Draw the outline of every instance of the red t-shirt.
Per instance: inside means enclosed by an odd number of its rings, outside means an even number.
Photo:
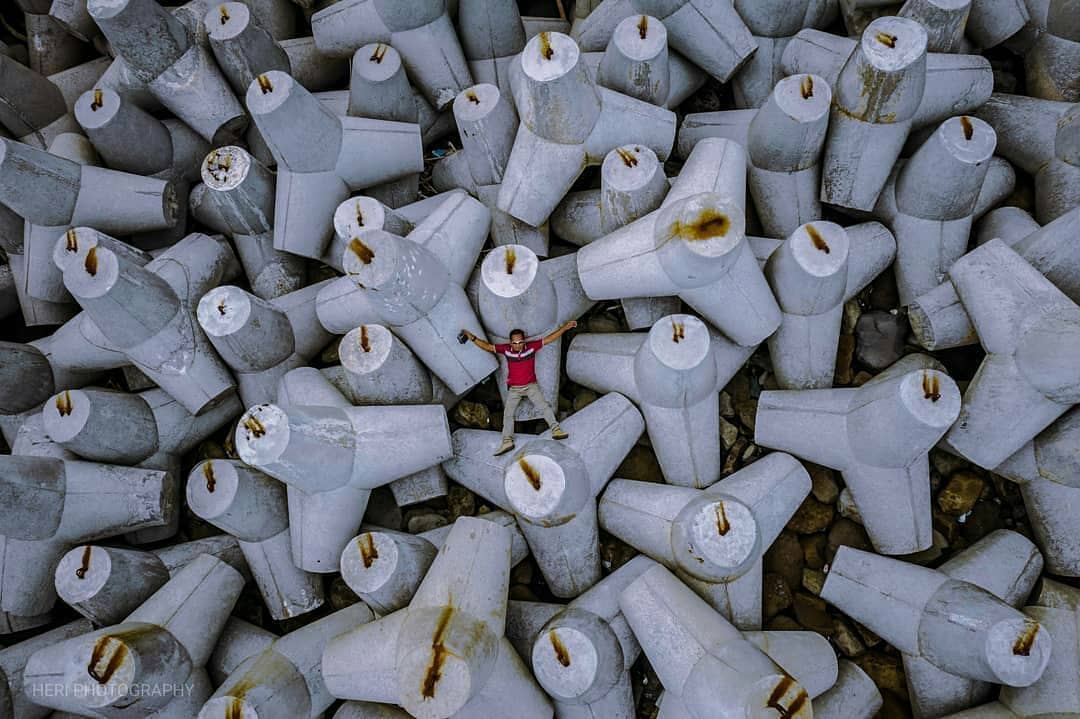
[[[506,357],[508,368],[507,385],[511,387],[525,385],[536,382],[535,365],[536,352],[543,347],[543,340],[528,341],[521,352],[514,352],[509,344],[495,344],[495,352]]]

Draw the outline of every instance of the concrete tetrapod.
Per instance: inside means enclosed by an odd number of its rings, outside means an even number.
[[[442,110],[466,87],[473,83],[467,62],[443,0],[421,0],[417,2],[403,3],[386,0],[345,0],[315,12],[310,19],[316,46],[321,53],[331,56],[349,56],[360,47],[373,43],[387,44],[397,49],[412,80],[437,110]]]
[[[335,637],[373,620],[375,615],[364,603],[358,602],[276,639],[261,651],[250,655],[237,665],[197,713],[197,719],[316,719],[336,701],[324,681],[321,664],[325,647]]]
[[[207,672],[214,685],[218,686],[246,659],[259,653],[268,647],[279,637],[275,634],[236,617],[230,617],[220,635],[213,653],[206,666]]]
[[[837,681],[832,688],[815,698],[812,703],[814,719],[872,719],[876,717],[883,704],[881,693],[871,678],[853,662],[844,659],[839,661]]]
[[[356,288],[344,297],[335,294],[344,283],[333,284],[321,294],[320,304],[355,302],[355,324],[382,323],[391,327],[430,370],[456,394],[463,394],[493,372],[498,366],[494,356],[457,342],[457,336],[463,328],[483,337],[479,320],[462,287],[487,233],[488,212],[481,204],[462,194],[450,199],[431,217],[411,233],[426,240],[423,244],[380,230],[363,230],[351,241],[344,261],[347,278]],[[467,237],[468,244],[449,244]]]
[[[8,130],[18,140],[40,149],[48,148],[57,135],[78,130],[68,110],[63,93],[56,83],[13,58],[0,53],[0,96],[6,101],[0,113],[0,125]]]
[[[668,695],[684,706],[690,719],[736,716],[751,719],[765,719],[779,715],[795,719],[810,719],[812,711],[808,690],[663,567],[655,565],[637,578],[619,595],[619,607],[650,663],[655,669]]]
[[[52,575],[61,556],[72,547],[84,542],[162,525],[170,518],[170,505],[174,504],[170,476],[162,471],[63,459],[52,456],[8,455],[2,457],[2,474],[8,506],[0,532],[3,549],[0,575],[0,610],[21,616],[41,615],[51,609],[56,598]]]
[[[259,75],[246,91],[246,105],[277,163],[278,169],[273,227],[275,248],[314,259],[322,256],[328,244],[332,228],[329,220],[338,204],[348,197],[349,191],[380,184],[419,172],[423,169],[422,144],[419,125],[336,115],[287,73],[275,70]]]
[[[937,570],[953,580],[967,582],[986,591],[1011,606],[1019,609],[1028,597],[1043,568],[1043,558],[1030,540],[1013,531],[996,530],[940,566]],[[903,661],[913,712],[922,719],[936,719],[963,708],[987,701],[993,693],[993,684],[956,675],[937,667],[929,658],[904,653]]]
[[[228,563],[243,574],[248,574],[247,566],[236,539],[229,535],[216,535],[208,538],[178,544],[152,551],[146,551],[90,544],[75,547],[61,558],[56,568],[54,582],[58,596],[67,604],[100,627],[119,623],[181,569],[201,554],[208,554]]]
[[[918,22],[904,18],[888,16],[877,19],[868,25],[854,51],[841,69],[834,85],[834,99],[822,164],[821,201],[842,208],[867,211],[872,209],[887,180],[890,169],[899,156],[922,98],[926,80],[926,32]]]
[[[573,244],[581,246],[600,238],[657,209],[670,189],[662,164],[652,150],[642,145],[623,145],[609,152],[601,165],[601,185],[599,190],[586,190],[569,193],[551,215],[551,227],[560,238]],[[680,308],[679,297],[657,297],[649,298],[633,297],[620,300],[629,328],[633,330],[650,327],[662,317],[677,313]]]
[[[493,458],[492,451],[500,442],[499,432],[463,429],[455,432],[453,458],[442,464],[449,477],[509,512],[513,512],[551,591],[558,597],[575,597],[596,583],[601,577],[596,498],[644,430],[643,418],[630,401],[616,393],[609,393],[560,422],[570,438],[562,443],[550,438],[550,432],[525,440],[509,458]]]
[[[362,325],[340,341],[343,365],[317,370],[311,367],[301,367],[287,372],[278,384],[278,406],[286,412],[294,405],[314,405],[333,407],[431,404],[444,406],[448,411],[458,400],[411,355],[403,356],[402,342],[380,325]],[[355,488],[350,485],[325,492],[308,493],[294,487],[288,489],[293,501],[294,520],[301,525],[309,552],[320,543],[313,538],[324,534],[333,536],[337,547],[357,530],[364,512],[368,490],[359,479]],[[446,496],[446,477],[441,466],[433,465],[390,482],[390,489],[398,506],[403,506]],[[400,382],[414,379],[421,385],[404,389]],[[318,564],[324,568],[329,555],[324,553]],[[369,351],[365,352],[363,346],[365,332]],[[343,506],[356,507],[347,512],[341,510]],[[300,521],[294,518],[302,515],[306,520]]]
[[[781,326],[768,340],[769,354],[778,385],[783,389],[818,389],[832,387],[844,306],[890,265],[896,253],[896,240],[882,224],[870,222],[843,228],[831,222],[818,221],[801,226],[769,256],[765,266],[765,274],[781,309]]]
[[[983,225],[990,224],[986,230],[980,229],[977,239],[979,245],[985,244],[992,239],[999,238],[1011,247],[1074,302],[1080,301],[1080,256],[1072,239],[1080,227],[1080,208],[1074,209],[1041,228],[1030,217],[1005,225],[995,222],[997,213],[1017,208],[1002,208],[986,215]],[[977,332],[952,282],[947,281],[917,298],[908,306],[908,315],[912,330],[919,344],[931,350],[945,349],[978,342]]]
[[[287,411],[271,404],[253,406],[240,420],[236,441],[238,454],[245,462],[290,485],[290,516],[304,518],[297,524],[303,534],[294,536],[295,558],[302,567],[325,572],[336,571],[341,549],[357,530],[371,489],[431,467],[451,456],[451,441],[445,409],[439,405],[353,406],[344,404],[290,404]],[[335,522],[327,522],[326,513],[336,505]]]
[[[744,65],[757,49],[757,43],[730,0],[605,0],[588,17],[574,27],[571,35],[585,51],[602,51],[608,46],[620,22],[627,17],[649,15],[662,22],[667,31],[671,47],[683,54],[690,61],[721,82],[726,82]]]
[[[821,635],[812,631],[744,631],[743,636],[760,649],[790,677],[804,688],[814,707],[814,717],[819,716],[815,700],[836,684],[839,676],[839,665],[834,651],[828,641]],[[656,719],[692,719],[692,715],[680,698],[665,691],[661,693],[657,702],[659,709]],[[776,706],[766,706],[775,710]]]
[[[1074,209],[1080,201],[1080,191],[1077,179],[1080,174],[1080,114],[1074,104],[1025,96],[995,93],[974,113],[996,130],[998,140],[998,153],[1021,169],[1035,177],[1035,219],[1045,225]]]
[[[608,151],[632,141],[650,147],[659,157],[666,159],[674,141],[676,116],[670,111],[596,85],[585,70],[580,48],[570,37],[559,33],[544,32],[530,40],[521,54],[514,89],[514,100],[520,120],[512,151],[506,165],[497,201],[497,208],[534,227],[543,224],[587,166],[600,163]]]
[[[339,635],[327,644],[322,656],[322,676],[331,694],[340,698],[400,705],[416,719],[483,718],[551,719],[553,708],[504,634],[510,564],[511,534],[508,529],[480,519],[460,517],[407,608]]]
[[[260,472],[233,460],[205,460],[194,467],[189,475],[186,490],[186,498],[193,514],[236,537],[252,575],[271,616],[279,620],[300,615],[318,608],[324,601],[321,578],[300,569],[293,562],[289,542],[289,526],[284,489],[280,483]]]
[[[437,190],[463,189],[479,199],[491,212],[491,237],[494,245],[513,244],[525,245],[540,256],[547,256],[549,249],[548,226],[546,222],[535,227],[499,209],[497,201],[520,122],[509,89],[504,91],[492,84],[478,84],[464,90],[454,104],[453,114],[462,142],[462,150],[446,156],[433,167],[431,182]]]
[[[87,0],[87,11],[109,42],[111,49],[146,86],[158,101],[212,144],[226,144],[240,137],[248,124],[248,118],[209,50],[179,18],[152,0]]]
[[[212,690],[204,668],[243,586],[243,577],[227,563],[204,554],[185,567],[120,623],[59,642],[33,653],[23,672],[24,691],[40,702],[57,710],[98,717],[171,719],[192,716]],[[146,691],[132,691],[136,685]]]
[[[866,626],[902,652],[925,660],[937,668],[960,677],[1020,687],[1031,685],[1040,678],[1051,656],[1052,640],[1038,623],[976,584],[952,578],[943,572],[843,546],[835,556],[820,596]]]
[[[289,56],[264,22],[268,19],[244,2],[215,2],[203,17],[209,46],[219,67],[235,93],[243,94],[255,77],[270,70],[278,70],[291,73],[291,65]]]
[[[1063,359],[1080,336],[1080,308],[1001,240],[992,240],[964,256],[949,269],[949,276],[971,318],[987,354],[966,391],[958,421],[943,439],[949,449],[984,468],[995,468],[1080,400],[1080,379],[1071,363]],[[1007,408],[1007,417],[999,414]]]
[[[384,616],[408,605],[454,525],[449,525],[416,535],[368,525],[342,549],[340,565],[342,577],[348,586],[372,609]],[[512,515],[499,510],[476,516],[506,527],[514,533],[511,552],[511,567],[522,561],[529,555],[528,546]]]
[[[790,40],[803,28],[824,28],[835,20],[837,12],[837,0],[798,0],[793,3],[786,0],[734,0],[734,7],[751,32],[758,49],[732,78],[732,87],[737,108],[760,108],[767,100],[777,83],[786,77],[781,65],[783,52]]]
[[[772,453],[703,490],[621,479],[612,480],[600,500],[597,513],[602,528],[668,568],[729,621],[742,630],[762,628],[762,593],[763,555],[811,490],[809,476],[800,463],[788,454]]]
[[[587,296],[595,300],[677,295],[738,345],[753,347],[766,339],[780,324],[780,310],[745,238],[745,151],[735,142],[711,139],[697,145],[659,209],[585,246],[578,254],[579,275]]]
[[[23,692],[23,671],[28,660],[38,650],[93,630],[93,625],[87,619],[78,619],[9,646],[0,651],[0,714],[3,719],[45,719],[52,715],[50,708],[34,700],[38,697]]]
[[[513,0],[458,0],[457,33],[474,82],[478,84],[489,84],[497,87],[499,92],[509,97],[511,93],[510,78],[510,67],[515,58],[525,47],[527,35],[517,3]]]
[[[235,385],[232,377],[195,320],[195,298],[188,295],[194,281],[185,267],[165,254],[145,265],[117,248],[97,244],[93,236],[85,242],[87,232],[68,233],[57,242],[64,244],[63,264],[64,284],[111,345],[124,353],[128,359],[180,402],[192,414],[201,414],[230,399]],[[222,256],[222,262],[236,262],[226,242],[201,235],[191,235],[183,241],[186,245],[184,249]],[[170,251],[182,251],[177,244]]]
[[[942,284],[951,265],[966,252],[977,204],[996,144],[996,133],[988,124],[974,117],[960,116],[944,121],[904,164],[896,169],[879,197],[874,215],[890,226],[896,238],[897,254],[894,268],[901,306],[906,306],[918,297]]]
[[[596,73],[596,81],[600,85],[657,106],[667,107],[671,89],[671,62],[669,58],[667,31],[662,23],[654,17],[645,14],[626,18],[617,25],[605,50]]]
[[[640,654],[640,648],[618,606],[618,596],[628,584],[653,565],[646,557],[635,557],[565,606],[532,602],[509,602],[506,633],[554,704],[557,719],[570,719],[601,716],[611,719],[633,719],[635,712],[629,670]]]
[[[502,245],[488,252],[479,266],[476,308],[491,343],[508,343],[511,330],[524,328],[529,337],[544,337],[563,326],[567,321],[578,318],[592,307],[594,302],[585,295],[579,280],[576,253],[570,253],[542,262],[530,249],[519,245]],[[560,336],[544,351],[537,354],[535,368],[539,384],[548,403],[556,407],[561,377],[562,341]],[[504,355],[498,355],[499,369],[496,375],[497,386],[506,404],[508,361]],[[520,404],[516,417],[519,421],[542,417],[541,411],[529,402]]]
[[[1080,539],[1077,509],[1080,505],[1080,491],[1074,466],[1075,449],[1080,441],[1080,412],[1074,409],[1065,414],[1001,464],[993,468],[993,472],[1017,483],[1030,519],[1035,541],[1043,550],[1047,571],[1054,574],[1072,577],[1080,577]]]
[[[305,282],[306,269],[304,258],[274,249],[273,233],[275,182],[271,171],[241,147],[231,145],[217,148],[206,155],[201,164],[201,178],[206,189],[199,202],[208,206],[204,212],[212,212],[219,220],[210,224],[213,228],[231,236],[253,294],[267,300],[301,289]],[[192,195],[193,213],[206,225],[206,220],[195,207],[196,197]]]
[[[734,344],[692,315],[672,315],[658,321],[648,333],[580,334],[571,342],[566,365],[568,378],[596,392],[619,392],[636,404],[644,416],[650,440],[665,479],[670,484],[701,488],[711,485],[719,478],[721,469],[719,410],[719,391],[747,360],[753,349]]]
[[[767,391],[760,394],[755,422],[755,444],[788,452],[802,459],[841,471],[858,507],[871,542],[879,553],[908,555],[931,545],[931,506],[928,452],[955,422],[961,411],[960,393],[954,381],[944,373],[936,361],[924,355],[908,355],[860,387],[807,390]]]
[[[221,285],[202,296],[197,309],[197,321],[211,343],[235,375],[243,407],[274,401],[279,379],[291,369],[304,365],[334,338],[319,323],[316,313],[317,294],[331,282],[326,280],[268,300],[261,299],[235,286]]]
[[[1038,14],[1031,17],[1024,35],[1035,35],[1032,44],[1024,49],[1025,86],[1030,96],[1076,103],[1080,100],[1080,29],[1075,18],[1075,7],[1067,0],[1050,0],[1031,6],[1030,11]]]

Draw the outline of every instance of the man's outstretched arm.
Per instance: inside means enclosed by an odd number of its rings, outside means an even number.
[[[478,347],[492,353],[495,353],[495,346],[487,341],[479,339],[477,336],[468,330],[462,330],[463,334]]]
[[[559,328],[542,339],[543,345],[547,345],[561,337],[565,332],[577,326],[576,320],[570,320]]]

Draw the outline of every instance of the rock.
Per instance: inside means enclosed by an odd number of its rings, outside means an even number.
[[[840,492],[840,485],[833,470],[816,464],[805,463],[812,482],[812,494],[818,501],[828,504],[834,504],[838,499]]]
[[[956,518],[945,513],[935,507],[933,510],[932,523],[933,529],[939,531],[943,536],[948,544],[952,545],[959,539],[961,526]]]
[[[839,618],[834,618],[834,623],[832,641],[844,656],[849,658],[858,656],[866,651],[866,647],[856,632],[846,620]]]
[[[856,387],[860,387],[870,381],[875,376],[870,373],[865,371],[860,371],[851,379],[851,386]]]
[[[330,585],[329,596],[329,601],[332,608],[336,611],[347,607],[357,603],[360,599],[345,582],[341,576],[336,576],[332,581]]]
[[[475,495],[467,489],[459,485],[454,484],[449,487],[449,491],[447,497],[447,501],[451,519],[454,520],[461,516],[471,516],[475,514],[476,510],[476,504]]]
[[[802,626],[792,618],[786,615],[781,614],[772,618],[764,626],[766,630],[775,631],[798,631],[802,630]]]
[[[615,472],[613,476],[632,480],[652,482],[663,482],[663,475],[654,452],[650,448],[635,444]]]
[[[491,417],[490,412],[487,406],[478,402],[466,400],[462,400],[455,407],[452,413],[451,418],[453,421],[465,427],[480,429],[487,429],[491,428]]]
[[[792,596],[791,591],[783,577],[775,573],[766,573],[763,578],[763,618],[769,619],[792,605]]]
[[[833,506],[819,501],[811,494],[803,502],[787,524],[787,529],[799,534],[811,534],[825,530],[833,520],[834,514]]]
[[[802,548],[805,565],[810,568],[819,570],[823,569],[826,563],[827,537],[826,533],[815,533],[817,534],[803,535],[798,537],[801,548]]]
[[[850,519],[840,518],[830,529],[828,533],[828,540],[826,552],[826,559],[830,564],[840,546],[846,546],[865,551],[873,551],[872,545],[864,528]]]
[[[907,330],[906,318],[886,312],[873,311],[862,315],[857,322],[855,336],[856,341],[855,356],[860,363],[875,370],[883,370],[898,360],[903,355],[904,341]]]
[[[845,303],[843,309],[841,328],[841,335],[845,334],[849,335],[854,333],[855,327],[858,320],[862,313],[862,309],[857,298],[853,298]]]
[[[932,533],[932,543],[930,547],[921,551],[907,555],[898,556],[897,558],[907,562],[924,566],[928,566],[934,563],[941,558],[944,549],[948,548],[948,543],[940,532],[935,529]]]
[[[600,550],[601,564],[607,573],[613,572],[638,554],[634,548],[601,530],[600,539]]]
[[[872,650],[854,659],[855,663],[862,668],[880,689],[893,692],[901,696],[907,697],[906,682],[899,654],[888,654],[881,650]]]
[[[734,404],[731,395],[725,391],[720,392],[720,416],[726,418],[735,418],[735,413]]]
[[[838,348],[834,373],[834,383],[837,385],[845,385],[850,383],[852,378],[852,364],[855,348],[855,338],[853,334],[843,334],[839,337]]]
[[[738,439],[739,435],[739,428],[735,425],[725,419],[720,418],[720,430],[721,444],[724,451],[729,451]]]
[[[935,448],[930,450],[929,457],[932,467],[938,473],[943,476],[948,476],[960,470],[970,468],[970,463],[961,458],[944,451]]]
[[[826,576],[823,571],[807,568],[802,569],[801,586],[815,596],[820,595]]]
[[[837,504],[837,510],[841,516],[861,524],[863,521],[849,489],[845,487],[840,493]]]
[[[983,477],[970,470],[960,470],[950,476],[947,482],[938,495],[937,503],[941,510],[947,514],[955,516],[960,516],[972,510],[986,488],[986,484]]]
[[[739,420],[743,426],[749,430],[751,434],[754,433],[757,408],[757,401],[750,399],[738,401],[735,406]]]
[[[775,541],[766,551],[764,557],[764,571],[782,575],[789,587],[796,587],[800,585],[802,578],[804,561],[802,548],[798,538],[790,532],[785,531],[780,533]]]
[[[871,285],[867,298],[872,309],[879,310],[890,310],[899,307],[899,298],[894,273],[889,271],[885,271],[878,275]]]
[[[599,313],[587,319],[587,331],[591,333],[615,333],[623,331],[619,321],[615,318],[603,313]]]
[[[735,406],[741,401],[747,400],[751,398],[750,391],[750,381],[747,369],[745,367],[734,375],[724,389],[730,395]]]
[[[401,510],[394,500],[392,493],[386,485],[373,490],[368,502],[364,517],[364,522],[400,532],[403,522],[403,516]]]
[[[508,596],[510,600],[520,601],[537,602],[542,601],[531,588],[525,585],[518,584],[514,584],[509,587]]]
[[[532,583],[534,576],[534,562],[529,558],[516,565],[511,571],[510,580],[511,584],[517,584],[528,585]]]
[[[340,341],[344,338],[339,338],[326,347],[320,354],[320,361],[325,364],[335,364],[340,362],[339,351]]]
[[[910,706],[894,693],[886,691],[882,693],[883,704],[875,719],[910,719],[912,716]]]
[[[818,597],[801,592],[794,596],[793,607],[797,621],[805,628],[819,633],[827,637],[831,636],[833,629],[833,618],[828,614],[826,601]]]
[[[573,412],[577,412],[595,401],[598,397],[597,393],[586,388],[581,388],[574,394],[572,406]]]
[[[969,543],[973,543],[991,532],[1004,527],[1004,523],[1001,511],[1001,505],[993,501],[983,500],[976,503],[962,523],[961,534]]]
[[[747,445],[747,441],[741,436],[735,443],[725,457],[720,476],[725,477],[737,470],[740,465],[740,458]]]
[[[417,534],[449,524],[449,520],[444,516],[434,511],[422,509],[416,510],[411,510],[406,514],[405,523],[408,532],[412,534]]]

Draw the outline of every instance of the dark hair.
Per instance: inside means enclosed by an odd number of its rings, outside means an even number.
[[[515,335],[520,335],[524,341],[526,337],[526,333],[522,329],[518,328],[513,328],[509,334],[509,338],[512,340]]]

